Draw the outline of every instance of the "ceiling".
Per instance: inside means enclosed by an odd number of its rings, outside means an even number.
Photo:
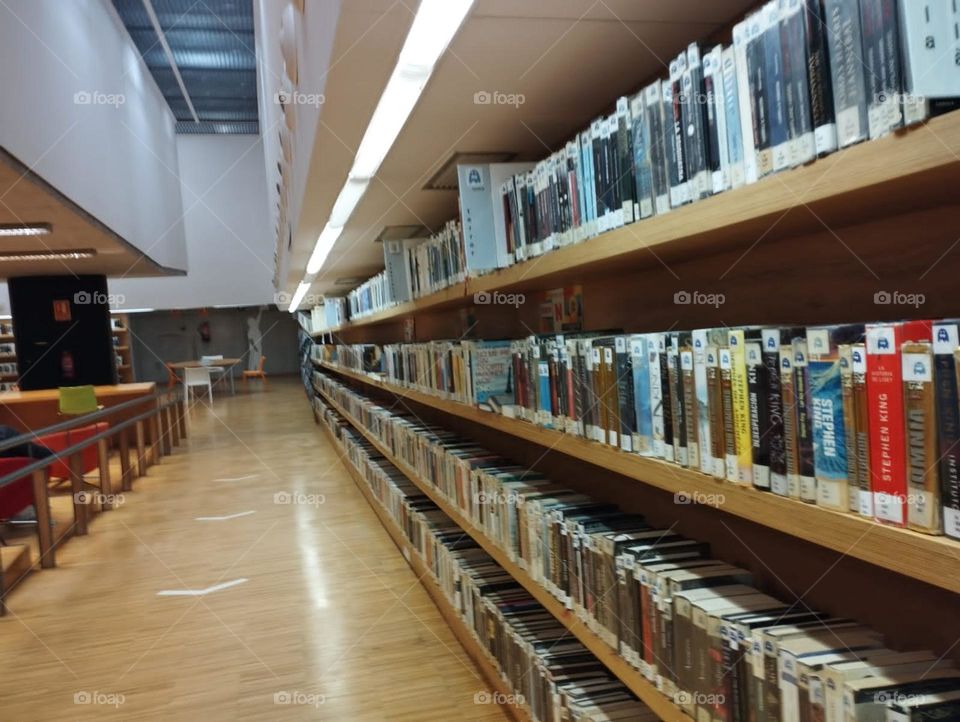
[[[176,271],[159,265],[74,203],[0,147],[0,226],[11,225],[19,226],[38,223],[49,224],[51,233],[39,236],[0,237],[0,256],[13,253],[45,253],[53,251],[93,250],[93,257],[78,259],[0,260],[0,278],[33,275],[104,274],[113,277],[128,277],[170,275],[182,275],[183,271]]]
[[[655,76],[666,74],[665,64],[690,42],[729,33],[729,26],[756,4],[756,0],[559,0],[519,3],[512,0],[478,0],[435,70],[419,102],[312,286],[311,292],[341,295],[350,288],[334,284],[338,277],[368,277],[383,268],[381,243],[374,242],[386,226],[420,224],[435,229],[457,214],[457,193],[449,190],[424,190],[424,186],[455,153],[507,153],[517,160],[539,160],[563,144],[599,114],[612,112],[617,96],[634,93]],[[306,262],[351,166],[354,153],[394,65],[417,7],[385,0],[361,0],[342,4],[330,65],[325,76],[325,97],[304,189],[304,198],[281,289],[292,292],[302,279]],[[525,102],[518,105],[475,105],[474,94],[481,91],[522,94]]]
[[[252,0],[150,0],[200,123],[196,122],[151,22],[144,0],[112,0],[116,9],[177,120],[177,133],[255,134],[259,133],[254,28]]]

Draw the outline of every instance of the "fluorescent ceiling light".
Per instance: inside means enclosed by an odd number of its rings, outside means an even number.
[[[348,179],[341,191],[332,209],[328,222],[328,226],[343,227],[349,218],[365,192],[369,184],[369,180]]]
[[[112,309],[111,312],[113,314],[123,314],[142,313],[146,313],[153,312],[157,309],[151,308],[135,308],[131,309]]]
[[[50,224],[44,223],[32,223],[28,224],[0,224],[0,237],[27,236],[33,236],[46,235],[52,232],[52,228]]]
[[[298,286],[289,306],[288,310],[291,314],[298,310],[299,306],[309,289],[311,284],[307,282],[301,282]]]
[[[311,275],[315,274],[319,271],[343,230],[343,226],[333,226],[328,223],[319,236],[315,247],[306,267],[306,274]]]
[[[415,66],[424,68],[429,71],[446,48],[471,6],[474,0],[422,0],[400,55],[398,65]]]
[[[91,258],[97,255],[97,251],[93,249],[72,249],[70,250],[34,250],[12,251],[0,251],[0,262],[13,262],[32,261],[55,260],[73,260]]]

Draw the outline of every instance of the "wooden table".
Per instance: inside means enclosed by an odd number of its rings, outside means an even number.
[[[234,377],[231,369],[242,362],[243,358],[223,358],[221,359],[212,359],[207,361],[197,360],[193,360],[173,362],[166,364],[171,368],[177,370],[182,370],[188,368],[224,368],[224,375],[229,375],[232,395],[235,391],[234,384]]]
[[[59,414],[59,389],[50,389],[27,391],[12,391],[0,393],[0,424],[8,425],[21,431],[37,430],[64,420]],[[152,382],[135,383],[100,386],[94,387],[98,404],[108,408],[137,398],[151,396],[156,390],[156,384]],[[147,411],[148,405],[137,405],[111,418],[111,422],[115,423]]]

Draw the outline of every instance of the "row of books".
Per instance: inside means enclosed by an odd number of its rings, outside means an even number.
[[[960,672],[929,651],[899,651],[888,648],[879,633],[858,623],[781,601],[754,588],[751,573],[711,557],[708,545],[649,525],[642,516],[621,511],[615,505],[599,502],[493,453],[466,438],[380,406],[319,371],[313,380],[320,393],[345,411],[350,422],[366,430],[390,450],[392,460],[429,485],[456,507],[463,517],[628,662],[694,719],[723,722],[823,720],[827,722],[928,719],[960,714]]]
[[[462,227],[454,221],[427,244],[418,239],[384,244],[385,264],[392,303],[428,294],[473,275],[503,267],[757,180],[771,173],[804,164],[867,138],[876,138],[954,107],[960,92],[960,65],[954,57],[960,50],[960,13],[954,0],[770,0],[733,28],[731,46],[692,44],[669,63],[669,76],[616,101],[614,113],[596,119],[557,152],[537,163],[508,163],[458,166]]]
[[[372,277],[351,291],[347,294],[348,318],[353,319],[358,319],[372,314],[386,306],[389,298],[387,286],[386,272],[384,271]]]
[[[716,329],[640,334],[537,336],[515,341],[452,341],[383,346],[383,359],[360,368],[349,362],[350,351],[339,353],[354,370],[379,370],[389,382],[488,409],[644,456],[658,458],[735,483],[924,532],[960,538],[960,406],[957,375],[960,324],[954,320],[811,327]]]
[[[356,433],[337,413],[317,397],[315,407],[319,419],[329,427],[343,449],[346,457],[367,483],[375,498],[407,539],[445,595],[514,692],[512,701],[540,722],[606,722],[613,721],[655,722],[657,718],[576,639],[458,526],[364,438]],[[489,703],[496,698],[481,691],[474,698],[474,703]]]

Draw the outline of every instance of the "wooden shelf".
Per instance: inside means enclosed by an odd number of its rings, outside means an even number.
[[[406,399],[523,439],[672,493],[684,492],[689,495],[724,495],[719,510],[818,545],[956,593],[960,593],[960,575],[957,571],[960,554],[960,543],[943,536],[933,536],[889,526],[855,515],[837,512],[745,486],[719,481],[695,471],[662,461],[631,454],[584,439],[420,392],[395,386],[378,379],[323,362],[315,363],[323,368]]]
[[[8,342],[12,342],[15,341],[15,336],[11,334],[7,334],[3,335],[0,335],[0,343]]]
[[[921,126],[847,148],[802,167],[779,173],[755,183],[604,233],[583,242],[454,285],[433,294],[383,310],[324,332],[329,333],[379,324],[446,307],[472,305],[476,292],[545,290],[596,275],[660,264],[663,259],[686,260],[734,248],[747,248],[761,237],[765,242],[876,220],[880,217],[957,202],[955,188],[960,175],[960,157],[948,150],[960,146],[960,112],[937,117]],[[802,243],[790,252],[797,263],[808,263]]]
[[[366,482],[353,465],[341,453],[340,460],[371,507],[385,529],[429,595],[460,644],[474,662],[492,688],[504,698],[516,694],[502,679],[492,658],[476,639],[470,629],[450,603],[429,569],[416,550],[405,537],[370,489]],[[523,708],[511,705],[501,705],[517,722],[530,722],[531,717]],[[339,449],[340,445],[323,421],[317,421],[334,447]]]
[[[129,350],[129,346],[125,345],[119,345],[121,346],[116,346],[114,347],[115,351],[120,352],[128,352]]]
[[[402,461],[394,456],[389,448],[384,445],[339,404],[323,392],[317,391],[325,400],[409,479],[472,538],[549,612],[556,618],[603,664],[661,719],[667,722],[692,722],[692,718],[687,715],[664,695],[638,671],[633,668],[610,646],[591,631],[544,588],[517,565],[510,560],[503,551],[480,531],[431,485],[423,480]]]

